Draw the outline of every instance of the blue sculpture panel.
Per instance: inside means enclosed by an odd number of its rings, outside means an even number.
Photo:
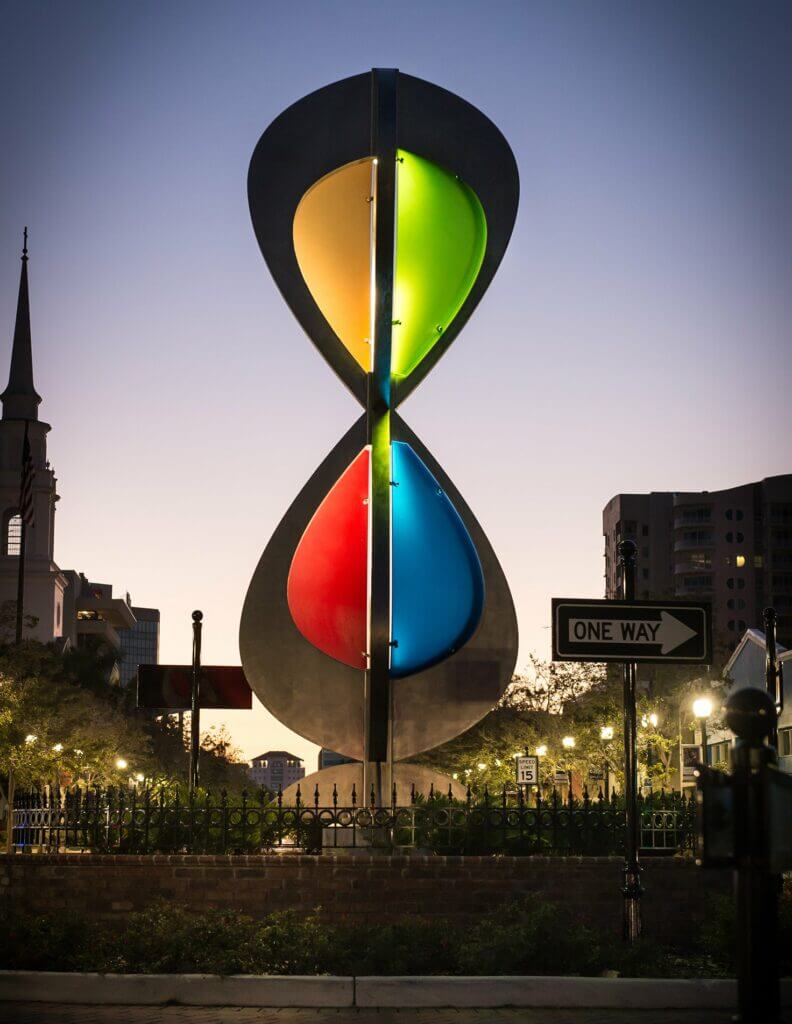
[[[433,475],[408,444],[396,441],[392,446],[392,629],[391,677],[397,678],[416,673],[442,660],[464,645],[476,630],[483,610],[485,593],[483,573],[477,552],[463,521]]]

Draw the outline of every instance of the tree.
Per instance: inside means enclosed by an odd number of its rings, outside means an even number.
[[[527,671],[523,674],[514,676],[510,685],[500,702],[499,707],[509,707],[525,711],[540,711],[553,714],[561,713],[567,703],[604,684],[606,675],[604,665],[589,663],[541,661],[535,653],[530,653]]]

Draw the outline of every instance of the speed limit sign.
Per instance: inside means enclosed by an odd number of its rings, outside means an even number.
[[[536,756],[521,756],[516,759],[517,765],[517,783],[521,785],[538,785],[539,781],[539,758]]]

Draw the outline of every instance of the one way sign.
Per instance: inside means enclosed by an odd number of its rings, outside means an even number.
[[[711,663],[712,657],[710,605],[673,601],[668,602],[552,599],[553,660],[580,661],[633,661],[671,663]]]

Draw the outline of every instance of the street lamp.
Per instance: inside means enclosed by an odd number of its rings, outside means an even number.
[[[603,772],[605,787],[605,799],[610,800],[610,791],[609,782],[610,768],[609,759],[604,755],[605,753],[603,749]],[[600,727],[600,740],[604,743],[612,741],[614,737],[614,727],[609,725]]]
[[[120,757],[116,759],[115,764],[116,768],[121,771],[125,770],[128,766],[128,762],[123,758]]]
[[[562,738],[562,745],[565,750],[570,751],[575,748],[575,739],[571,736],[566,736]],[[571,802],[572,792],[572,770],[568,766],[567,770],[568,780],[568,796]]]
[[[696,699],[693,703],[692,707],[694,715],[700,722],[704,766],[708,764],[708,751],[706,721],[713,711],[713,705],[712,700],[708,697],[704,696]]]
[[[548,750],[547,746],[543,744],[544,745],[537,746],[535,752],[538,757],[542,757],[546,756]]]

